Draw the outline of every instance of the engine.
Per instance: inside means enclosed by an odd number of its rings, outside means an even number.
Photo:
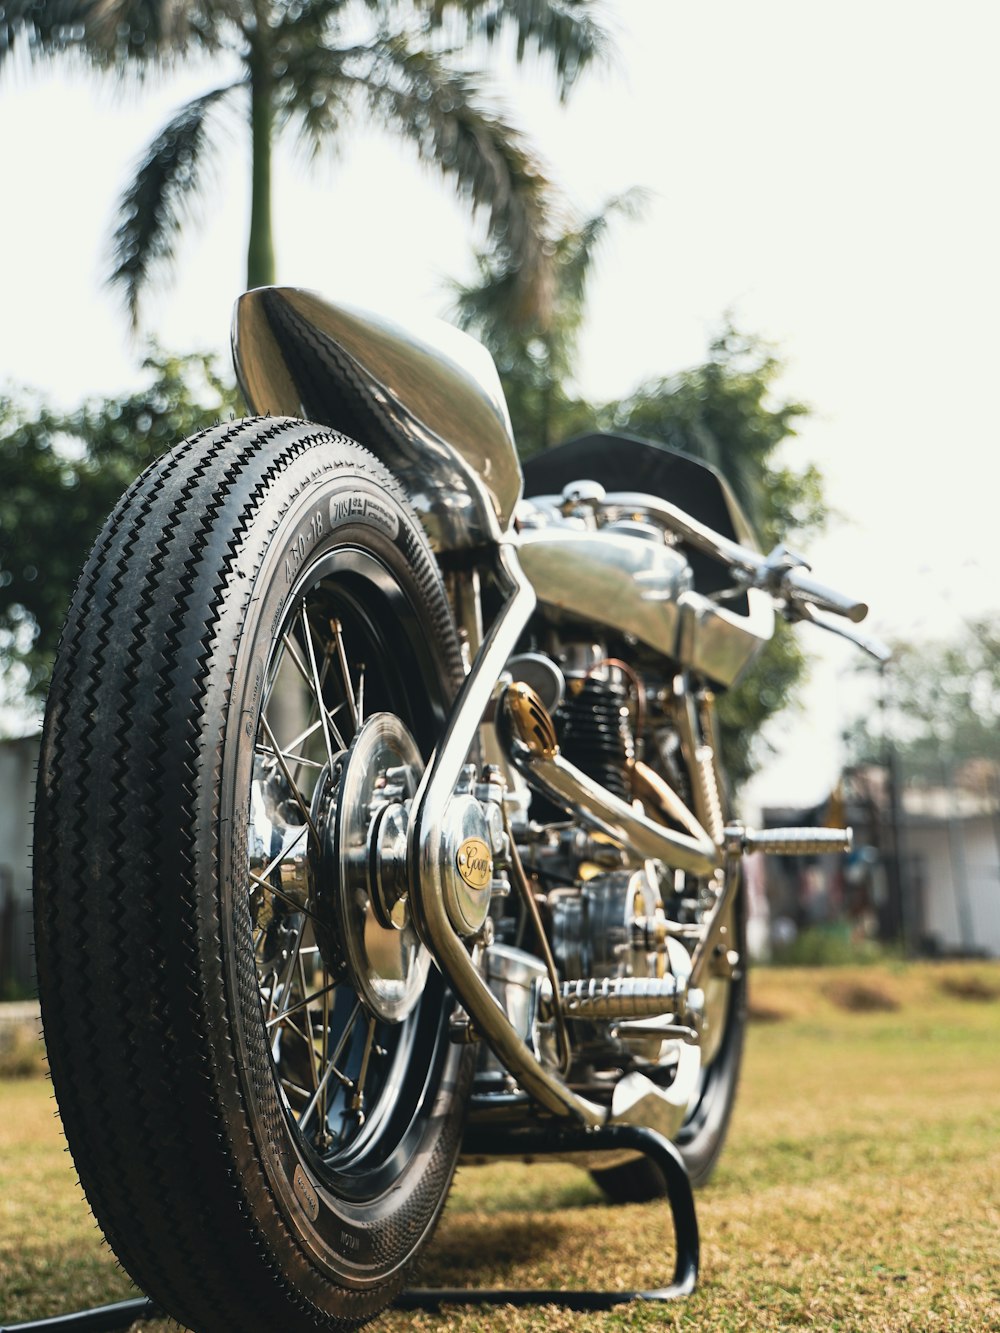
[[[691,957],[667,916],[675,923],[690,889],[684,876],[653,860],[637,867],[611,838],[594,831],[540,794],[524,792],[519,803],[521,816],[514,824],[515,839],[561,982],[616,984],[631,980],[686,979]],[[648,775],[656,771],[642,759],[649,748],[656,770],[680,778],[680,745],[672,715],[668,681],[632,667],[623,657],[612,656],[607,643],[564,639],[550,623],[541,644],[510,661],[511,676],[530,685],[552,714],[560,753],[595,782],[626,803],[650,799]],[[574,1083],[592,1087],[630,1067],[669,1066],[669,1050],[676,1037],[663,1034],[674,1019],[669,1013],[631,1021],[576,1020],[573,1024]],[[488,964],[494,991],[508,1009],[517,1008],[526,1039],[531,1018],[528,990],[543,984],[546,972],[529,914],[518,915],[514,896],[497,905],[495,939]],[[552,1026],[535,1022],[535,1036],[541,1026],[543,1050],[556,1062]],[[656,808],[656,818],[668,819],[663,809]]]

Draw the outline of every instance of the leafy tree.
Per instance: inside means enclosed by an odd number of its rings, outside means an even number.
[[[472,207],[486,212],[491,245],[505,258],[524,300],[541,298],[548,264],[553,192],[527,139],[481,95],[480,79],[443,46],[444,37],[461,32],[474,42],[489,44],[514,33],[518,59],[530,52],[550,58],[558,91],[565,98],[581,71],[605,51],[608,38],[596,18],[597,0],[225,0],[195,0],[186,6],[165,0],[0,0],[0,57],[21,39],[39,54],[75,53],[103,69],[144,73],[199,55],[235,59],[239,73],[181,107],[150,144],[119,204],[111,282],[123,290],[134,325],[143,288],[173,259],[176,240],[194,199],[209,187],[206,169],[223,112],[236,107],[250,133],[252,168],[248,287],[272,283],[275,273],[271,217],[271,157],[275,140],[290,133],[312,158],[340,144],[353,119],[371,121],[410,141],[423,161],[437,169]]]
[[[236,391],[221,377],[211,356],[172,357],[154,348],[144,361],[145,385],[124,397],[89,401],[73,413],[61,413],[36,396],[0,391],[0,654],[7,700],[33,701],[42,692],[73,586],[105,517],[135,476],[175,442],[233,413],[237,407]]]
[[[603,404],[589,402],[573,390],[578,338],[584,321],[587,284],[599,249],[615,216],[635,217],[645,198],[639,190],[608,201],[601,212],[566,229],[555,244],[553,271],[554,292],[545,318],[520,308],[515,284],[500,255],[479,254],[479,282],[453,286],[459,322],[483,340],[498,364],[518,444],[523,456],[594,428],[623,431],[670,445],[712,464],[727,478],[767,548],[781,540],[805,537],[823,525],[826,517],[821,477],[815,466],[797,470],[778,460],[780,446],[796,434],[796,424],[809,409],[777,393],[782,366],[773,348],[726,323],[710,346],[706,362],[672,376],[645,383],[621,400]],[[726,769],[737,787],[757,766],[756,741],[765,722],[788,704],[807,667],[795,633],[779,622],[775,636],[739,684],[720,699],[719,714]]]
[[[953,640],[928,642],[898,641],[893,645],[894,655],[884,677],[885,712],[873,726],[867,719],[859,720],[847,735],[848,745],[854,763],[881,762],[886,752],[886,730],[897,757],[910,780],[937,785],[954,773],[957,781],[973,789],[995,791],[1000,769],[1000,612],[970,622]]]
[[[797,533],[800,538],[821,527],[826,518],[820,473],[813,465],[799,471],[778,460],[779,446],[796,434],[796,424],[809,410],[804,404],[778,397],[777,386],[783,367],[772,346],[761,340],[740,332],[728,320],[711,343],[706,363],[671,376],[644,383],[626,398],[603,407],[600,418],[605,426],[653,439],[692,454],[717,468],[726,477],[766,548]]]

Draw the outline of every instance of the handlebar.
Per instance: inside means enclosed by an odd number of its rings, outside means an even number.
[[[803,573],[797,567],[783,571],[777,590],[793,600],[810,602],[819,609],[843,616],[853,623],[860,623],[868,614],[868,605],[823,584]]]
[[[821,583],[809,576],[804,560],[779,545],[767,557],[709,528],[667,501],[642,494],[625,492],[606,495],[606,503],[629,510],[645,510],[653,514],[682,540],[728,566],[740,584],[765,590],[785,603],[785,614],[790,619],[804,619],[848,638],[882,661],[890,655],[884,645],[819,617],[816,611],[826,611],[856,624],[867,616],[868,605]]]

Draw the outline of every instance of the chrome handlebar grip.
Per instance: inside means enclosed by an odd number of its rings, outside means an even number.
[[[709,528],[669,502],[651,497],[630,497],[639,502],[668,528],[689,545],[727,565],[736,577],[747,586],[761,588],[778,598],[785,597],[791,604],[804,602],[857,623],[866,618],[868,605],[819,582],[801,570],[809,568],[802,559],[780,545],[766,556]],[[629,495],[615,495],[607,498],[619,502],[629,499]]]
[[[829,587],[800,572],[796,567],[784,572],[779,588],[780,592],[793,601],[807,601],[820,609],[845,617],[853,623],[858,623],[866,617],[869,609],[867,604]]]

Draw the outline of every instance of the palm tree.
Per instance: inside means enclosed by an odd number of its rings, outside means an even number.
[[[538,303],[547,288],[542,276],[549,262],[554,193],[529,141],[482,95],[479,79],[464,66],[460,52],[443,45],[446,38],[459,37],[473,47],[514,35],[518,59],[529,53],[549,58],[560,96],[566,97],[582,69],[606,52],[609,39],[594,14],[599,0],[2,0],[0,7],[0,58],[21,40],[40,55],[76,53],[100,68],[140,74],[199,55],[235,57],[237,75],[180,107],[150,144],[118,206],[110,282],[123,291],[134,326],[143,289],[173,260],[176,239],[205,176],[214,133],[226,108],[238,107],[250,132],[252,171],[247,280],[250,287],[275,281],[271,212],[271,160],[275,140],[288,132],[314,157],[344,134],[352,118],[361,116],[410,140],[422,160],[436,167],[473,209],[485,211],[490,245],[512,271],[521,297]]]
[[[459,326],[475,335],[488,348],[500,372],[519,448],[527,456],[593,425],[598,409],[574,395],[572,389],[578,343],[584,320],[587,288],[598,253],[617,215],[634,220],[642,214],[648,199],[647,191],[636,187],[608,199],[594,215],[569,222],[550,242],[551,266],[546,276],[547,290],[544,304],[526,300],[517,265],[507,255],[491,249],[477,255],[478,277],[472,284],[450,283],[455,302],[454,315]]]

